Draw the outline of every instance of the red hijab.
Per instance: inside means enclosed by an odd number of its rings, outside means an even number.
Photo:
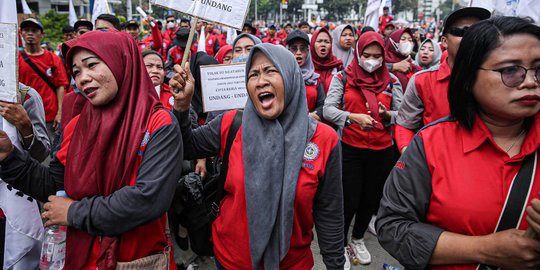
[[[355,52],[356,56],[345,71],[347,80],[347,82],[355,88],[361,90],[368,103],[371,116],[379,123],[374,126],[378,129],[382,129],[384,128],[381,122],[381,118],[379,114],[379,108],[376,96],[378,94],[385,90],[390,82],[390,74],[385,64],[385,60],[383,60],[381,67],[371,73],[369,73],[359,66],[359,59],[365,48],[374,43],[378,44],[381,48],[384,56],[384,42],[380,34],[373,32],[365,32],[359,39],[357,43]]]
[[[312,57],[312,61],[314,65],[316,73],[318,73],[321,75],[322,81],[325,91],[327,91],[330,85],[326,85],[326,77],[332,76],[332,71],[335,67],[338,71],[343,67],[343,62],[335,57],[333,54],[331,46],[332,46],[332,37],[329,32],[326,28],[322,28],[315,32],[312,36],[310,44],[310,49]],[[322,58],[317,55],[315,48],[315,42],[318,36],[322,32],[327,34],[329,38],[330,42],[330,46],[329,51],[326,57]]]
[[[224,45],[226,46],[221,47],[219,51],[217,53],[215,57],[219,64],[223,64],[224,58],[229,52],[232,52],[232,46],[228,45]]]
[[[411,30],[408,28],[404,28],[395,31],[390,35],[386,43],[385,50],[385,61],[389,63],[397,63],[407,58],[407,56],[404,56],[398,52],[390,39],[392,40],[397,44],[399,44],[402,35],[406,32],[410,34],[412,38],[413,36]],[[409,80],[408,73],[407,74],[395,71],[397,72],[392,72],[399,80],[403,88],[406,89]],[[412,56],[409,61],[413,66],[412,73],[416,72],[421,69],[412,62]]]
[[[62,49],[67,65],[71,68],[74,53],[77,48],[83,48],[96,54],[111,70],[118,85],[117,96],[104,106],[94,106],[87,102],[82,109],[78,122],[73,132],[66,159],[64,181],[66,192],[71,199],[78,200],[93,196],[107,196],[129,184],[133,173],[139,147],[146,131],[151,115],[162,107],[159,101],[136,42],[129,34],[121,32],[108,32],[92,31],[78,38],[64,43]],[[80,269],[87,260],[95,237],[72,227],[68,228],[66,269]],[[116,264],[118,237],[102,237],[100,252],[98,259],[98,268],[109,269]]]

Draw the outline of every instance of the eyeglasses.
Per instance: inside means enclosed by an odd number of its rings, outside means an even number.
[[[176,20],[167,20],[167,23],[171,22],[172,23],[176,22],[174,21]]]
[[[469,28],[470,27],[466,27],[460,28],[455,27],[453,28],[448,29],[447,33],[448,33],[454,36],[459,37],[463,37],[465,33]]]
[[[308,47],[306,46],[292,46],[288,48],[290,52],[295,53],[299,50],[303,53],[304,53],[308,51]]]
[[[516,87],[525,81],[525,79],[529,70],[534,70],[534,78],[537,83],[539,82],[540,67],[525,68],[525,67],[516,65],[497,69],[490,69],[480,68],[478,69],[497,72],[501,73],[501,79],[504,85],[508,87]]]

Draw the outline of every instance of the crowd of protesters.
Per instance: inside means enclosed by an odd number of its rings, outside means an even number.
[[[193,172],[204,180],[218,173],[212,163],[225,159],[224,193],[211,228],[214,260],[217,269],[313,269],[314,260],[311,248],[315,228],[322,258],[327,269],[351,269],[352,264],[370,265],[372,258],[363,236],[369,231],[377,236],[382,247],[408,269],[540,269],[540,174],[536,172],[540,135],[538,114],[540,107],[540,27],[527,18],[493,16],[483,8],[468,7],[454,11],[443,21],[441,38],[430,25],[411,27],[395,24],[386,7],[379,19],[379,30],[347,24],[317,26],[307,23],[262,26],[245,23],[241,32],[226,33],[234,30],[202,20],[192,26],[189,19],[169,16],[160,20],[148,16],[149,35],[142,37],[140,22],[131,20],[122,24],[114,15],[101,14],[95,22],[81,20],[63,29],[65,42],[53,53],[40,45],[46,31],[39,20],[30,18],[20,22],[19,79],[20,104],[0,102],[0,115],[16,127],[19,139],[12,142],[4,131],[0,131],[1,222],[4,269],[35,269],[39,266],[40,240],[15,247],[16,231],[30,236],[30,226],[68,225],[65,269],[135,269],[138,260],[162,253],[170,269],[177,269],[172,241],[184,249],[186,222],[166,214],[171,207],[177,209],[177,182],[182,176]],[[204,112],[201,65],[246,63],[247,104],[240,110]],[[25,211],[16,211],[5,202],[27,196]],[[197,34],[187,49],[191,26]],[[53,196],[64,189],[69,197]],[[180,66],[186,53],[189,61]],[[169,226],[175,237],[168,237]]]

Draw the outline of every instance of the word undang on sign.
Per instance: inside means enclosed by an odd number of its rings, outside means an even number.
[[[153,4],[179,11],[180,12],[188,14],[192,16],[222,24],[236,29],[241,30],[248,10],[250,1],[248,0],[152,0]]]

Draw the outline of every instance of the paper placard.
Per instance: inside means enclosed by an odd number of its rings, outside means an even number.
[[[151,0],[152,4],[175,10],[199,18],[228,26],[236,29],[241,30],[250,5],[250,0]]]
[[[8,102],[17,102],[18,82],[17,69],[18,65],[17,34],[17,24],[5,23],[0,23],[0,100]]]
[[[219,65],[201,66],[201,84],[203,108],[204,112],[228,110],[244,108],[248,97],[245,81],[245,63],[239,63],[241,64],[223,65]]]

